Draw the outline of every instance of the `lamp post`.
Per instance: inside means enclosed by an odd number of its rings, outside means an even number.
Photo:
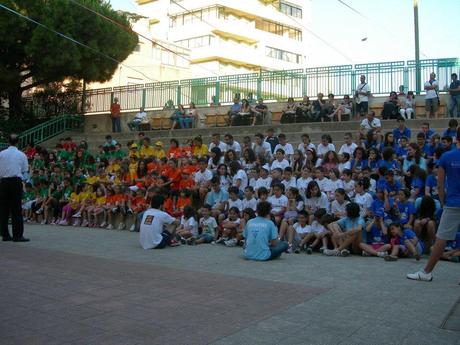
[[[415,46],[415,54],[416,68],[415,72],[416,76],[416,95],[420,94],[421,90],[421,75],[420,56],[419,35],[418,9],[418,0],[413,0],[414,14],[414,24]]]

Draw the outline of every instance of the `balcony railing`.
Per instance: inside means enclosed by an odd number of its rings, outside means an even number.
[[[289,97],[300,98],[304,96],[316,97],[317,93],[321,92],[325,94],[332,93],[336,96],[351,95],[356,89],[360,74],[364,74],[373,94],[378,95],[388,94],[392,91],[397,91],[402,85],[405,91],[411,90],[422,94],[424,89],[416,90],[416,61],[398,61],[392,62],[334,66],[278,71],[267,71],[255,73],[172,81],[90,90],[86,92],[86,112],[109,112],[112,99],[117,96],[123,110],[135,110],[144,107],[148,109],[160,109],[170,100],[176,104],[193,102],[197,105],[208,105],[212,102],[217,103],[231,103],[235,93],[244,98],[256,98],[261,97],[267,100],[283,100]],[[459,58],[421,60],[420,65],[422,79],[428,80],[430,72],[436,72],[441,92],[449,86],[451,73],[458,72],[459,64]]]

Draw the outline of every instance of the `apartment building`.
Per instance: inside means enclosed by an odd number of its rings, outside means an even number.
[[[186,49],[190,49],[190,69],[193,77],[198,77],[257,72],[261,70],[284,70],[300,68],[305,65],[306,44],[304,30],[309,24],[309,0],[247,0],[243,1],[217,0],[137,0],[139,7],[139,13],[147,17],[149,22],[149,33],[154,37],[158,37]]]

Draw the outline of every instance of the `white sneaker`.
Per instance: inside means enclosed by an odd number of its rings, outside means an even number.
[[[324,255],[329,256],[340,256],[340,252],[336,249],[331,250],[329,249],[324,249],[323,252]]]
[[[227,247],[235,247],[235,246],[237,242],[238,241],[234,238],[229,240],[228,240],[224,242]]]
[[[135,230],[135,225],[134,224],[130,227],[129,231],[131,232],[134,232]]]
[[[82,221],[81,227],[88,227],[89,223],[87,220],[83,220],[83,223]]]
[[[118,226],[118,230],[125,230],[126,228],[125,224],[124,223],[120,223]]]
[[[340,256],[345,257],[349,255],[350,255],[350,251],[348,249],[344,249],[340,252]]]
[[[104,222],[100,224],[100,228],[106,228],[108,224],[106,224],[108,223],[104,221]]]
[[[388,255],[387,252],[379,252],[378,251],[377,256],[383,258]]]
[[[81,218],[81,212],[78,212],[76,213],[71,217],[77,218]]]
[[[113,228],[112,224],[110,224],[105,228],[108,230],[113,230]]]
[[[407,275],[407,278],[413,280],[424,281],[429,282],[433,280],[433,276],[432,273],[427,273],[423,270],[420,270],[420,271],[413,273]]]

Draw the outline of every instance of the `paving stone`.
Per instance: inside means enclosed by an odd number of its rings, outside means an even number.
[[[420,267],[426,261],[401,260],[394,264],[377,259],[352,256],[348,258],[331,258],[320,255],[283,255],[281,260],[265,263],[242,260],[240,248],[225,248],[210,245],[182,247],[160,251],[144,251],[139,248],[138,235],[127,232],[34,226],[26,225],[26,235],[33,240],[25,246],[0,242],[0,287],[9,294],[0,296],[0,319],[23,325],[22,329],[12,329],[4,322],[0,322],[1,344],[117,344],[283,344],[369,344],[369,339],[378,344],[417,344],[412,340],[422,338],[429,344],[460,344],[460,332],[438,329],[458,297],[458,285],[454,278],[460,276],[460,266],[444,262],[437,265],[434,282],[423,284],[405,279],[405,274]],[[450,320],[455,325],[457,317]]]

